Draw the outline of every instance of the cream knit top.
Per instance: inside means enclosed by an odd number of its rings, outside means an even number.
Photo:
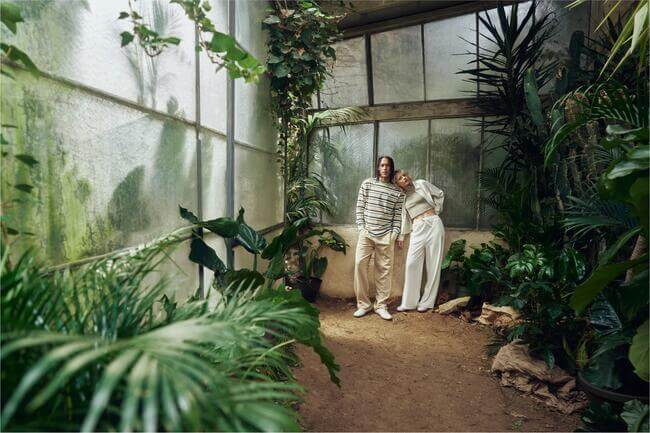
[[[416,192],[415,189],[412,189],[406,193],[404,205],[411,219],[413,219],[417,216],[425,212],[433,209],[423,196]]]

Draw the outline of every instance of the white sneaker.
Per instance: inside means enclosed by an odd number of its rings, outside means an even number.
[[[398,312],[404,312],[413,310],[413,308],[408,308],[401,306],[399,306],[396,308]]]
[[[427,311],[431,310],[431,308],[425,307],[419,307],[421,306],[417,307],[417,311],[423,313],[427,312]]]
[[[383,319],[386,320],[392,320],[392,316],[387,310],[382,308],[383,309],[378,309],[374,311]]]
[[[353,314],[354,317],[359,318],[364,316],[370,311],[372,310],[368,309],[368,310],[362,308],[358,308]]]

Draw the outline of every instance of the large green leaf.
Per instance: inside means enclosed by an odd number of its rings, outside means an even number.
[[[17,28],[16,24],[24,21],[21,15],[21,11],[19,7],[15,4],[10,2],[5,1],[5,2],[0,3],[0,21],[4,24],[10,29],[12,33],[16,34]]]
[[[625,403],[620,417],[626,422],[628,428],[627,432],[646,432],[650,431],[649,420],[649,408],[648,404],[645,404],[638,400],[630,400]]]
[[[541,100],[539,96],[534,70],[530,69],[526,71],[524,78],[524,92],[527,106],[533,121],[538,128],[543,128],[545,125],[545,120]]]
[[[609,249],[602,253],[599,259],[599,264],[604,265],[608,264],[616,255],[623,246],[633,237],[641,233],[641,227],[634,227],[621,235],[612,245]]]
[[[210,247],[200,238],[195,236],[191,241],[189,259],[198,264],[202,265],[215,272],[216,275],[220,275],[228,269],[215,252],[215,250]]]
[[[649,366],[649,341],[650,337],[648,320],[646,320],[637,330],[629,350],[629,358],[635,369],[635,373],[645,381],[650,381]]]
[[[606,286],[617,278],[626,271],[648,261],[648,255],[646,254],[641,257],[634,260],[619,263],[600,266],[594,270],[590,277],[583,283],[578,286],[571,297],[569,304],[578,313],[582,312]]]
[[[240,230],[240,226],[238,222],[230,218],[223,217],[215,219],[201,222],[198,225],[222,237],[227,238],[232,238],[236,237]]]
[[[601,335],[606,335],[620,331],[623,326],[621,320],[611,304],[606,299],[599,299],[592,304],[589,315],[590,323],[594,326],[597,333]]]
[[[616,366],[617,360],[621,359],[622,355],[615,351],[609,351],[594,359],[590,359],[588,368],[583,373],[584,377],[592,384],[598,387],[615,390],[621,387],[622,385]]]
[[[249,252],[253,254],[261,254],[267,246],[268,244],[265,238],[254,229],[245,223],[244,216],[244,209],[241,207],[237,218],[237,222],[239,225],[239,232],[235,240]]]

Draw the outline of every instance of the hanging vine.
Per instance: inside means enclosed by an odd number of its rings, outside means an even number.
[[[263,26],[269,33],[267,68],[270,76],[271,98],[271,107],[276,121],[280,139],[278,143],[278,159],[282,164],[282,171],[285,181],[285,187],[298,179],[303,178],[308,174],[304,162],[307,142],[304,138],[308,131],[308,111],[313,97],[322,86],[324,81],[329,74],[329,68],[336,57],[332,44],[341,37],[337,24],[341,17],[329,14],[321,9],[320,5],[314,1],[302,1],[274,0],[274,9],[263,22]]]

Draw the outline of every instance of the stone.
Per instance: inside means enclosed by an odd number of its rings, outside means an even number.
[[[467,305],[471,297],[467,296],[465,297],[457,298],[444,303],[438,306],[438,314],[450,314],[459,310]]]

